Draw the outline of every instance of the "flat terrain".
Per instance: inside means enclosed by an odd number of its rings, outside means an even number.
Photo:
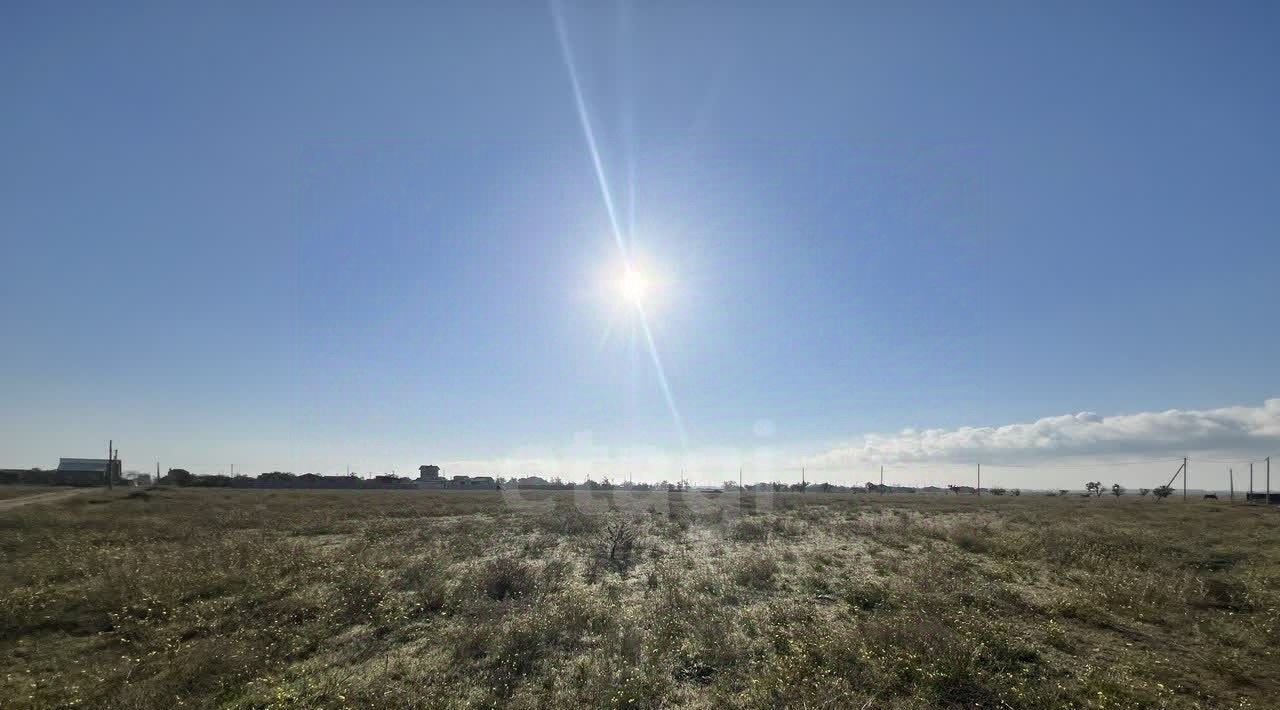
[[[933,707],[1126,708],[1275,707],[1280,696],[1280,511],[1242,504],[1129,498],[888,496],[820,494],[469,493],[159,489],[148,492],[100,491],[0,512],[0,704],[7,708],[677,707],[929,708]]]

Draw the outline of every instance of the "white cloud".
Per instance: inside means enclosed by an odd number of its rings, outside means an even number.
[[[1105,416],[1087,412],[1049,417],[1028,423],[1017,423],[994,427],[963,427],[955,429],[903,430],[895,435],[867,435],[808,458],[810,465],[841,468],[873,464],[924,462],[945,463],[1042,461],[1063,457],[1103,457],[1121,455],[1182,455],[1194,451],[1258,452],[1280,444],[1280,399],[1268,399],[1260,407],[1236,406],[1207,410],[1172,410]]]

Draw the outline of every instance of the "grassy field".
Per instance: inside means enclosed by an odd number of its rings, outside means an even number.
[[[677,494],[345,492],[160,489],[90,493],[54,504],[29,506],[0,514],[1,702],[5,708],[679,707],[928,708],[935,707],[1116,708],[1276,707],[1280,693],[1280,511],[1229,503],[1035,497]]]

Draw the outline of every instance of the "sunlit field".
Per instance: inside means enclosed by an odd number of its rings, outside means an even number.
[[[838,708],[1276,707],[1280,686],[1280,516],[1259,506],[1195,501],[1031,496],[1015,498],[825,494],[585,493],[327,492],[160,489],[86,493],[56,503],[15,508],[0,515],[3,706],[9,708],[677,707]]]

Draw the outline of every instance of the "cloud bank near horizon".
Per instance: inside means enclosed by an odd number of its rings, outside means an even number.
[[[1280,446],[1280,398],[1266,399],[1261,406],[1235,406],[1205,410],[1170,410],[1105,416],[1090,412],[1047,417],[1031,422],[989,427],[962,427],[954,429],[905,429],[894,435],[870,434],[807,458],[806,463],[815,467],[842,468],[881,464],[924,463],[1037,463],[1058,458],[1167,455],[1180,456],[1193,452],[1256,453]]]
[[[807,467],[812,477],[834,476],[833,481],[861,479],[881,465],[894,467],[893,476],[928,472],[930,481],[964,477],[963,467],[977,463],[1052,470],[1055,466],[1108,465],[1127,458],[1162,467],[1164,459],[1211,454],[1214,458],[1255,459],[1280,453],[1280,398],[1272,398],[1257,406],[1236,406],[1203,410],[1176,409],[1105,416],[1089,412],[1046,417],[1032,422],[986,427],[963,427],[951,429],[905,429],[896,434],[868,434],[814,453],[815,448],[780,442],[749,448],[720,447],[690,450],[680,454],[659,448],[620,449],[592,443],[586,431],[565,449],[521,448],[502,458],[441,461],[448,472],[521,476],[534,474],[571,480],[600,479],[677,480],[684,470],[691,479],[707,484],[736,478],[740,467],[747,481],[799,478],[801,466]]]

